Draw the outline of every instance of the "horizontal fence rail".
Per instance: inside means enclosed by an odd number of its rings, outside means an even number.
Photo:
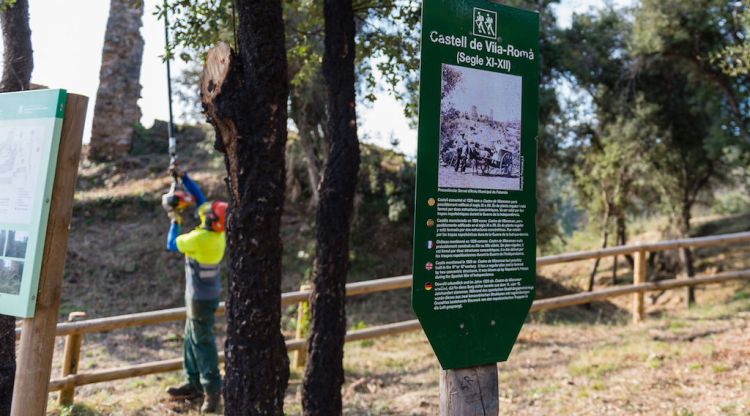
[[[732,281],[745,279],[750,280],[750,269],[736,272],[728,272],[707,276],[699,276],[689,279],[676,279],[638,284],[600,290],[595,292],[568,295],[534,301],[530,312],[537,312],[564,308],[631,294],[693,286],[722,283]],[[50,392],[61,390],[67,387],[75,387],[84,385],[167,372],[182,370],[182,358],[172,359],[112,369],[101,370],[69,376],[58,379],[51,380],[49,387]],[[349,342],[394,335],[419,330],[421,326],[418,320],[407,321],[347,332],[345,340]],[[300,339],[286,340],[287,351],[291,352],[305,348],[305,339]],[[219,361],[224,363],[224,352],[219,352]]]
[[[716,236],[690,238],[651,243],[642,243],[622,246],[618,246],[602,249],[561,254],[541,257],[537,259],[537,266],[543,266],[598,258],[631,254],[641,251],[646,252],[652,252],[681,249],[682,248],[696,248],[720,246],[750,242],[750,232],[742,232],[740,233],[728,234]]]
[[[112,369],[106,369],[73,375],[51,380],[49,386],[49,392],[56,391],[68,388],[109,381],[181,370],[183,362],[182,358],[176,358]],[[418,319],[347,332],[345,342],[351,342],[399,334],[421,329]],[[286,340],[286,347],[289,352],[305,348],[305,339],[300,339]],[[224,363],[224,352],[219,352],[219,362]]]
[[[536,312],[564,308],[626,295],[641,296],[640,306],[642,314],[642,293],[741,280],[750,280],[750,270],[746,270],[699,276],[688,279],[676,279],[642,283],[635,274],[641,273],[641,278],[645,277],[644,269],[634,273],[634,284],[609,288],[595,291],[534,300],[530,312]],[[750,242],[750,231],[717,236],[681,239],[652,243],[644,243],[541,257],[537,258],[537,267],[628,254],[634,254],[642,259],[645,253],[686,248],[714,247]],[[80,336],[87,333],[107,332],[112,330],[181,321],[185,319],[185,307],[69,322],[57,323],[56,336]],[[76,374],[70,374],[50,381],[49,391],[67,390],[71,392],[77,386],[180,370],[182,366],[182,358],[176,358],[111,369],[105,369]],[[346,284],[346,296],[356,296],[411,287],[412,275],[400,276]],[[346,342],[350,342],[398,334],[422,329],[417,319],[346,332]],[[307,302],[311,294],[311,289],[282,293],[281,305],[286,306]],[[304,339],[290,339],[285,342],[289,352],[304,353],[306,347]],[[225,315],[225,305],[222,301],[215,315],[220,316]],[[16,328],[16,337],[20,336],[21,328]],[[220,361],[224,362],[224,355],[220,352]]]
[[[626,295],[654,291],[668,290],[683,287],[687,287],[710,284],[715,284],[739,280],[750,279],[750,269],[740,271],[728,272],[712,275],[702,275],[687,279],[675,279],[629,285],[604,289],[591,292],[574,294],[537,300],[533,302],[530,312],[536,312],[547,310],[557,309],[589,303]]]
[[[537,267],[549,265],[636,253],[640,251],[649,252],[671,250],[689,247],[695,248],[719,246],[750,242],[750,232],[744,232],[717,236],[683,239],[652,243],[647,243],[612,247],[604,249],[561,254],[537,258]],[[158,324],[185,320],[185,307],[176,308],[85,320],[74,322],[64,322],[57,325],[56,336],[62,336],[75,333],[87,333],[104,332],[131,327]],[[346,296],[354,296],[405,288],[411,287],[412,275],[399,276],[346,284]],[[289,306],[307,300],[311,293],[311,289],[282,293],[281,306]],[[225,312],[225,303],[221,302],[216,312],[216,316],[223,316]],[[16,328],[16,336],[20,336],[21,328]]]

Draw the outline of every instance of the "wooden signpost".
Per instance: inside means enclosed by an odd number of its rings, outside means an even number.
[[[33,318],[25,318],[23,322],[14,388],[11,416],[40,416],[45,414],[55,337],[68,236],[68,230],[71,222],[73,198],[81,149],[81,142],[88,99],[87,97],[68,93],[66,102],[53,183],[36,300],[36,308]]]
[[[535,215],[536,211],[536,143],[538,122],[539,44],[538,13],[505,6],[486,0],[424,0],[422,12],[422,37],[413,266],[412,306],[443,369],[440,378],[440,416],[493,415],[498,414],[498,384],[497,363],[507,360],[531,306],[535,293],[536,263]]]

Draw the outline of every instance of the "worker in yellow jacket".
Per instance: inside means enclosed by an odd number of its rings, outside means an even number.
[[[219,406],[221,393],[221,377],[218,366],[218,355],[213,329],[215,312],[218,307],[221,289],[220,274],[220,263],[223,258],[226,244],[224,230],[227,203],[220,201],[207,201],[199,188],[186,173],[178,172],[187,193],[178,191],[167,195],[163,198],[163,204],[170,214],[171,222],[167,240],[167,250],[174,252],[179,252],[185,254],[185,270],[186,284],[185,299],[187,314],[184,335],[184,362],[185,384],[167,389],[167,393],[173,398],[184,399],[196,399],[205,396],[201,410],[205,413],[216,412]],[[200,225],[188,233],[181,235],[182,209],[194,202],[199,208]]]

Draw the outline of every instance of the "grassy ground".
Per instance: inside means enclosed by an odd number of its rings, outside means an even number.
[[[502,414],[651,414],[658,415],[749,414],[747,364],[750,344],[745,325],[750,313],[750,287],[734,284],[698,291],[699,307],[685,312],[681,305],[681,290],[647,295],[649,322],[638,326],[629,326],[629,297],[595,304],[592,308],[579,307],[531,315],[509,362],[500,365]],[[165,177],[166,155],[155,151],[165,148],[166,138],[144,130],[131,157],[119,166],[83,164],[80,172],[63,289],[61,321],[72,311],[85,310],[91,318],[181,306],[184,288],[182,259],[163,250],[167,223],[159,205],[159,195],[167,189],[169,180]],[[438,366],[423,335],[415,333],[350,344],[346,347],[345,413],[359,415],[436,414]],[[353,230],[350,281],[409,274],[411,257],[411,226],[407,220],[392,223],[385,200],[359,195]],[[166,415],[195,413],[196,404],[167,402],[163,393],[166,387],[180,382],[179,372],[79,387],[76,407],[59,408],[50,394],[50,415]],[[181,323],[85,336],[80,366],[81,372],[179,357],[182,343]],[[284,248],[283,291],[296,290],[310,271],[314,234],[308,205],[303,201],[288,201],[282,221]],[[408,289],[350,299],[347,306],[349,327],[356,328],[412,319]],[[223,197],[222,162],[211,150],[211,144],[200,131],[183,131],[181,151],[190,155],[188,169],[211,199]],[[547,297],[580,291],[588,276],[591,261],[544,268],[538,281],[538,297]],[[706,249],[695,251],[699,271],[707,273],[750,267],[748,247],[730,250]],[[699,221],[695,234],[716,234],[750,229],[750,215]],[[287,395],[287,413],[299,414],[300,370],[294,371]],[[596,277],[596,287],[612,285],[612,262],[604,260]],[[595,248],[596,240],[582,234],[571,240],[571,250]],[[634,230],[642,241],[661,240],[652,223]],[[290,306],[282,315],[285,335],[292,337],[296,309]],[[632,281],[631,269],[621,257],[616,281],[622,285]],[[64,339],[58,339],[52,376],[58,375]],[[373,165],[375,169],[398,170],[393,158]],[[382,186],[372,180],[380,173],[370,171],[365,182],[370,187]],[[222,322],[216,332],[224,334]],[[667,255],[659,262],[670,263]]]
[[[698,291],[699,305],[689,311],[653,312],[646,323],[640,325],[603,321],[593,316],[583,321],[558,320],[554,323],[543,323],[536,315],[524,328],[509,361],[499,365],[501,415],[591,414],[624,415],[746,415],[750,410],[750,397],[746,393],[750,384],[750,334],[747,327],[750,314],[750,285],[729,284]],[[437,412],[439,367],[424,336],[420,332],[400,336],[347,344],[345,352],[346,383],[344,387],[345,415],[431,415]],[[179,382],[179,374],[171,373],[80,388],[77,395],[78,405],[64,410],[51,403],[50,414],[109,415],[149,415],[194,414],[197,405],[168,402],[162,392],[166,386]],[[287,394],[286,411],[292,415],[300,413],[300,372],[294,371]]]

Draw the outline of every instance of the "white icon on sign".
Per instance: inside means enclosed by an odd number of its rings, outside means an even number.
[[[496,12],[478,8],[474,8],[473,17],[473,34],[476,36],[480,36],[490,38],[495,38],[497,35],[497,16]]]

